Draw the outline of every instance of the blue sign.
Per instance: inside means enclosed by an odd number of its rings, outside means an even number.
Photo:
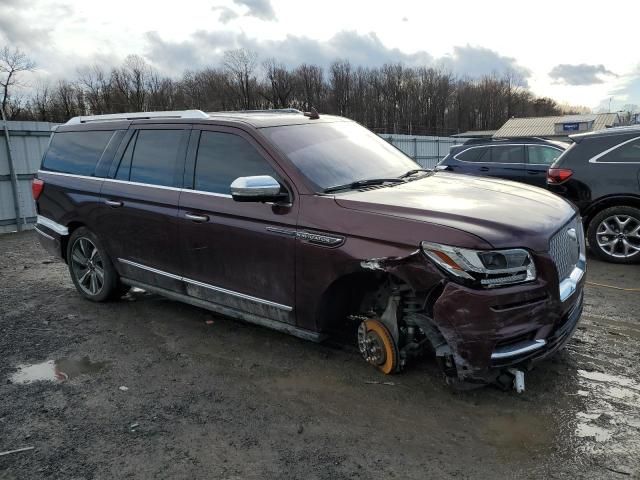
[[[563,131],[579,131],[579,123],[564,123],[563,126]]]

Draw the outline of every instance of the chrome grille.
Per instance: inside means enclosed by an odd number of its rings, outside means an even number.
[[[581,220],[579,216],[576,216],[556,233],[552,237],[550,241],[550,254],[557,268],[559,280],[561,281],[570,276],[571,273],[578,263],[581,255],[584,251],[584,234]],[[570,229],[574,229],[576,238],[574,239],[570,234]]]

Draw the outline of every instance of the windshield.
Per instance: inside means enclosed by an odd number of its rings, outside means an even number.
[[[331,187],[369,179],[386,178],[396,178],[413,169],[420,169],[420,166],[400,151],[362,126],[352,122],[336,122],[263,128],[262,132],[275,144],[314,185],[319,192]]]

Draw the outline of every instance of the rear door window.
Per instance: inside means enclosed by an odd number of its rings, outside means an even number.
[[[489,147],[472,147],[456,155],[455,154],[455,158],[466,162],[486,162],[490,161]]]
[[[524,145],[505,145],[503,146],[493,146],[491,149],[491,163],[516,164],[525,163],[524,154]]]
[[[527,146],[528,154],[528,163],[531,164],[546,165],[550,165],[559,157],[562,152],[558,149],[546,146],[532,145]]]
[[[129,181],[164,186],[177,186],[176,180],[179,167],[178,164],[184,164],[185,130],[161,130],[139,130],[134,145],[131,141],[124,155],[116,178],[125,179],[128,159],[127,155],[131,155],[131,166],[129,176]],[[124,173],[119,173],[122,168]]]
[[[622,145],[606,154],[597,160],[597,162],[624,163],[636,163],[640,164],[640,137]]]
[[[275,171],[263,156],[245,139],[235,134],[207,131],[202,131],[197,154],[195,170],[194,185],[195,190],[224,194],[230,194],[230,184],[239,177],[262,175],[269,175],[277,179]]]
[[[48,171],[66,173],[87,176],[95,175],[96,166],[114,133],[113,129],[101,131],[62,132],[54,134],[49,147],[43,160],[42,169]]]

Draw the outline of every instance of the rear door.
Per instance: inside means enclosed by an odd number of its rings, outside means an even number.
[[[190,145],[179,214],[180,230],[180,250],[183,256],[185,285],[190,295],[239,311],[291,324],[296,323],[293,310],[295,294],[295,245],[298,204],[291,184],[274,160],[248,133],[236,128],[206,126],[199,132],[195,131]],[[271,174],[289,191],[290,205],[274,205],[256,202],[235,202],[230,195],[230,185],[237,177]]]
[[[562,153],[562,149],[546,145],[533,145],[531,144],[526,146],[527,152],[526,172],[524,181],[532,185],[546,188],[546,177],[548,169]]]
[[[607,149],[589,160],[589,164],[596,169],[597,176],[607,182],[607,185],[601,189],[609,193],[624,194],[634,194],[636,195],[640,193],[640,137],[633,137],[626,139]]]
[[[178,241],[178,207],[181,179],[184,168],[184,160],[190,132],[190,126],[180,125],[144,125],[131,128],[116,156],[108,179],[105,179],[102,189],[103,204],[99,211],[100,237],[106,239],[107,248],[119,272],[125,277],[152,285],[178,291],[182,285],[179,279],[181,271],[180,257],[177,253]]]
[[[484,156],[485,163],[479,167],[485,175],[516,181],[524,181],[525,177],[524,173],[525,167],[525,156],[524,145],[512,144],[514,145],[492,145],[490,148],[490,157],[487,155]]]

